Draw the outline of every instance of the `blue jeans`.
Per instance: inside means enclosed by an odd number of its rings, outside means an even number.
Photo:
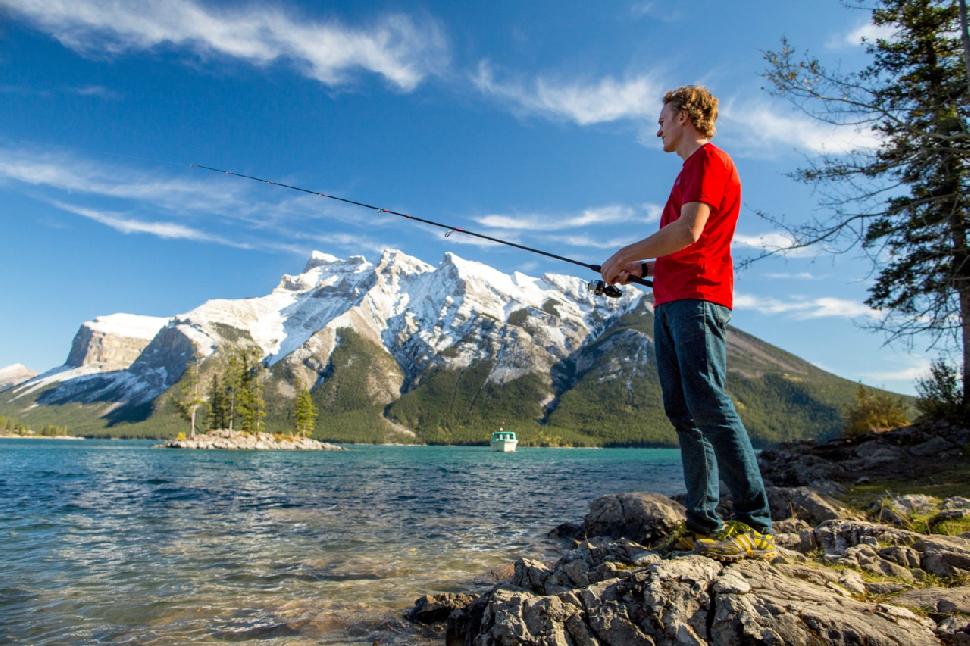
[[[735,518],[764,533],[771,532],[770,510],[758,463],[747,433],[726,390],[726,328],[732,312],[726,307],[704,300],[681,300],[662,304],[655,309],[655,350],[665,412],[677,431],[680,444],[687,495],[687,526],[694,531],[711,534],[720,529],[723,523],[716,510],[719,499],[719,478],[723,479],[731,491]]]

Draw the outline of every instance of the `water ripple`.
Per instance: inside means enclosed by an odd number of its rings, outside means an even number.
[[[275,644],[367,642],[419,644],[422,637],[400,619],[401,612],[423,593],[456,589],[474,580],[487,586],[486,573],[520,556],[543,557],[556,546],[543,535],[556,524],[581,518],[591,499],[606,493],[632,490],[677,491],[681,481],[678,453],[668,450],[526,450],[503,455],[475,447],[352,447],[344,453],[202,452],[157,450],[145,441],[0,441],[0,639],[37,644],[86,643],[176,644],[199,640]]]

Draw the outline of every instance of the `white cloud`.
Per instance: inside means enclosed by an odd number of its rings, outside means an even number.
[[[447,44],[438,26],[429,21],[419,24],[407,16],[395,15],[385,16],[366,28],[349,27],[335,20],[321,21],[287,13],[279,7],[248,5],[206,6],[196,0],[167,0],[163,2],[76,0],[0,0],[0,6],[35,25],[75,51],[91,55],[114,55],[133,50],[145,50],[167,45],[187,49],[199,56],[222,55],[261,65],[282,61],[292,62],[307,76],[327,85],[345,84],[351,71],[359,69],[377,73],[402,90],[412,90],[447,58]]]
[[[814,153],[840,154],[858,150],[874,149],[880,142],[877,134],[868,129],[852,126],[839,126],[822,123],[806,115],[780,111],[777,107],[766,104],[750,104],[740,105],[731,99],[721,103],[719,122],[719,132],[734,145],[747,154],[768,152],[778,145],[802,149]]]
[[[537,231],[553,231],[602,224],[624,222],[637,222],[644,223],[659,220],[661,208],[655,204],[645,203],[639,210],[625,205],[609,205],[589,208],[575,214],[489,214],[473,218],[477,223],[487,227],[508,230]]]
[[[628,119],[656,118],[663,92],[660,85],[645,75],[619,80],[609,77],[593,81],[551,79],[541,76],[529,83],[513,80],[501,81],[497,80],[488,61],[481,61],[471,80],[482,93],[509,103],[520,112],[571,121],[580,125],[588,125]]]
[[[734,299],[735,307],[739,309],[750,309],[765,314],[787,314],[798,320],[822,318],[858,318],[863,317],[877,319],[883,317],[880,313],[864,304],[854,301],[832,297],[806,298],[798,298],[785,301],[769,297],[762,297],[744,293],[736,293]]]
[[[862,377],[873,381],[900,381],[911,382],[917,379],[927,377],[930,371],[931,360],[924,358],[911,358],[910,365],[891,370],[882,371],[866,372],[861,374]]]
[[[872,43],[879,39],[891,39],[895,34],[893,28],[887,25],[876,25],[870,22],[866,21],[846,33],[837,35],[832,37],[826,45],[830,48],[837,48],[847,46],[858,46],[867,43]]]
[[[755,249],[766,252],[775,252],[779,255],[787,257],[809,257],[817,254],[809,247],[790,249],[795,243],[794,238],[783,232],[770,232],[765,234],[750,235],[735,233],[733,244],[738,247]]]

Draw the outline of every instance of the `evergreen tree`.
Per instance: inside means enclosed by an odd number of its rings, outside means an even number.
[[[786,40],[779,51],[764,54],[769,67],[765,75],[776,93],[787,98],[822,122],[870,129],[877,138],[876,148],[840,155],[829,155],[794,176],[820,189],[830,216],[801,227],[787,227],[797,241],[793,247],[820,245],[838,253],[858,244],[873,262],[875,278],[866,304],[887,314],[875,327],[889,334],[889,340],[920,336],[953,347],[962,358],[963,405],[970,406],[970,255],[967,238],[970,225],[970,42],[967,32],[964,1],[921,0],[879,0],[872,12],[872,23],[892,30],[892,36],[866,43],[873,62],[860,72],[844,74],[825,69],[816,58],[797,59]]]
[[[183,418],[190,423],[190,437],[194,437],[196,426],[196,418],[198,410],[205,402],[202,385],[200,381],[198,364],[193,362],[186,370],[182,378],[178,395],[176,399],[176,405]]]
[[[242,430],[252,433],[257,433],[263,431],[266,408],[263,393],[263,367],[256,353],[251,350],[242,354],[240,362],[241,369],[237,399],[237,408]]]
[[[210,430],[223,429],[228,428],[228,409],[225,389],[218,373],[213,376],[209,391],[209,407],[207,425]]]
[[[229,355],[224,372],[223,385],[225,396],[226,420],[228,430],[234,430],[235,422],[239,415],[239,396],[242,389],[243,374],[244,370],[240,360],[235,352]]]
[[[297,433],[304,437],[310,436],[315,428],[318,412],[309,390],[301,384],[301,387],[294,402],[294,417],[296,424]]]

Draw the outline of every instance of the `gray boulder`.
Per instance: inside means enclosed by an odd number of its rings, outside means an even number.
[[[625,493],[604,496],[593,501],[584,522],[587,536],[598,536],[626,537],[643,545],[657,545],[667,538],[677,525],[684,520],[685,510],[683,506],[663,495],[651,493]]]
[[[829,520],[854,517],[853,513],[833,499],[821,494],[813,487],[804,486],[792,487],[767,486],[766,489],[773,518],[777,519],[798,518],[814,525]]]

